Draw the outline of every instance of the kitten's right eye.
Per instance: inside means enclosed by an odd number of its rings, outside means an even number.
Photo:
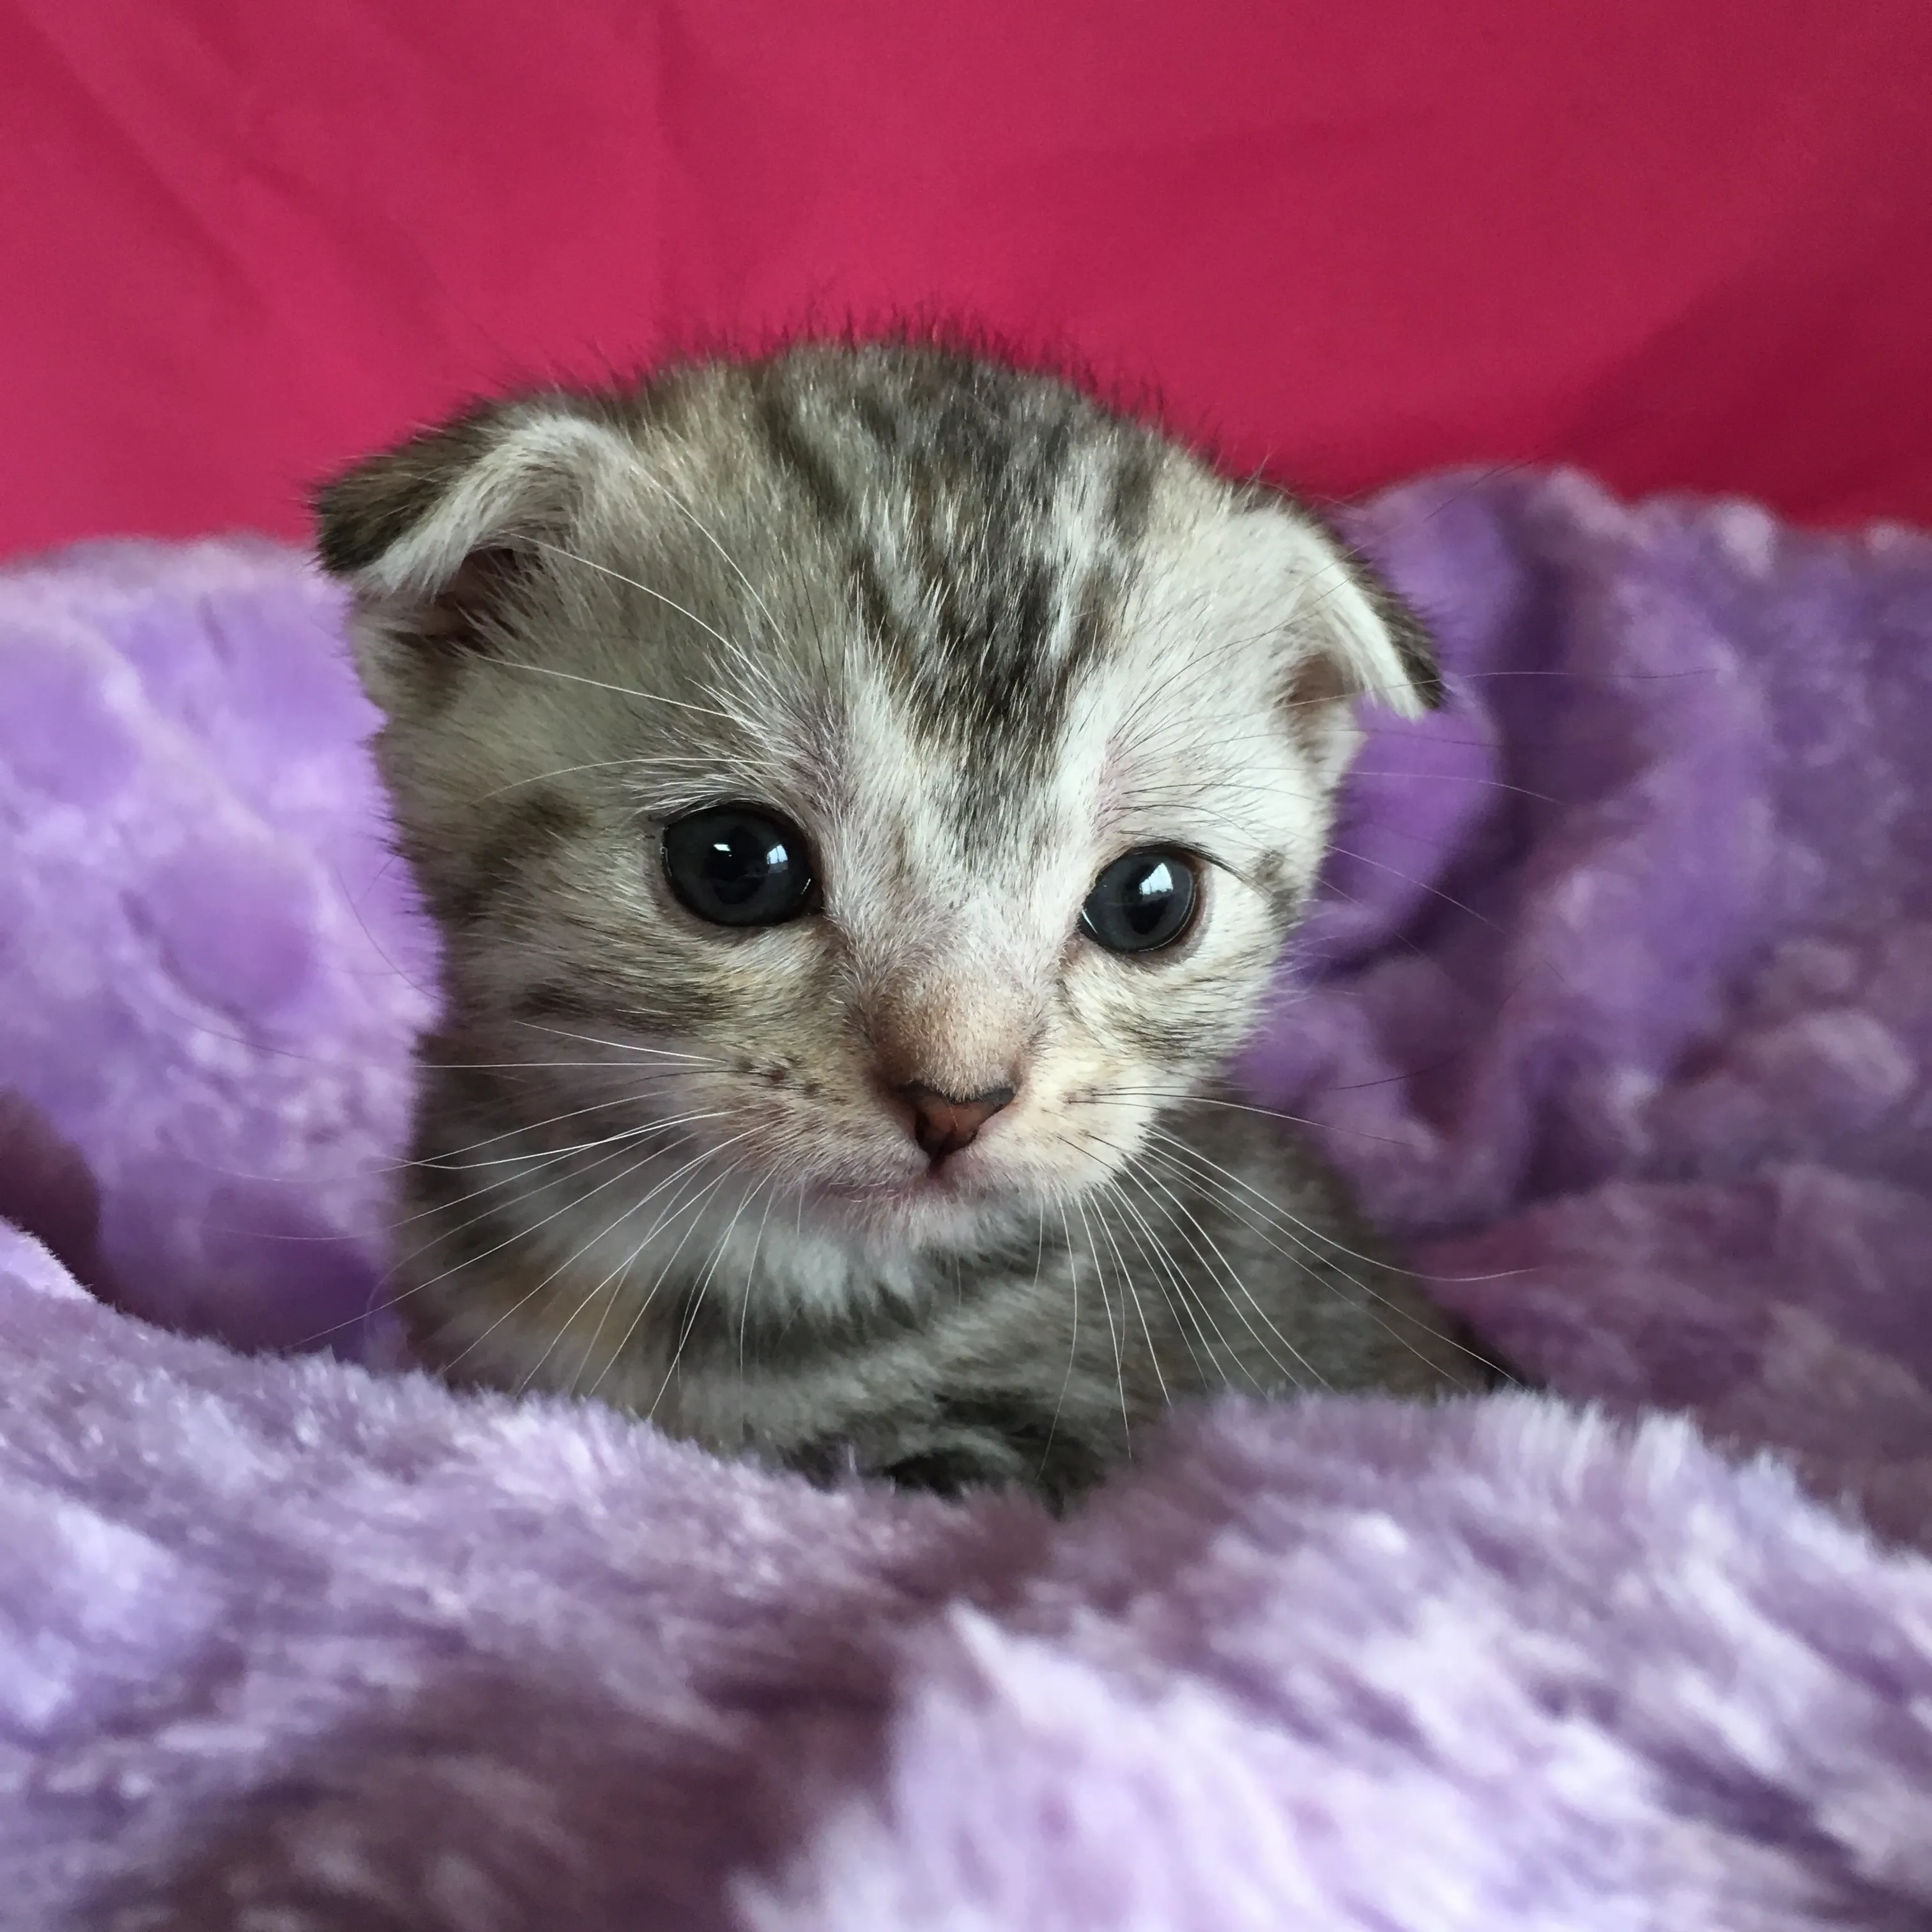
[[[1172,945],[1185,934],[1192,922],[1199,893],[1195,863],[1182,853],[1166,848],[1148,848],[1129,853],[1102,870],[1084,903],[1081,916],[1081,928],[1108,951],[1127,955],[1154,951]]]
[[[778,924],[814,909],[818,893],[802,835],[785,819],[761,807],[733,805],[706,808],[666,825],[662,838],[664,866],[673,892],[686,909],[706,922],[728,926],[744,927]]]

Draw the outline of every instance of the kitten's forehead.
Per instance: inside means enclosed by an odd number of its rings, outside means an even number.
[[[855,395],[848,368],[836,388],[818,385],[810,358],[768,373],[757,404],[775,456],[802,487],[848,580],[863,658],[914,740],[939,767],[970,774],[954,800],[961,818],[970,821],[999,786],[1037,792],[1054,766],[1075,692],[1107,646],[1138,567],[1159,473],[1174,458],[1146,431],[1104,416],[1072,392],[998,380],[996,371],[963,382],[926,365],[880,362]]]
[[[1171,445],[1058,386],[1016,385],[1007,373],[880,361],[855,390],[850,364],[840,360],[823,386],[809,356],[765,370],[754,388],[757,428],[806,504],[842,587],[850,648],[839,653],[847,784],[870,811],[918,824],[927,844],[957,844],[962,862],[994,870],[1039,866],[1090,810],[1105,776],[1120,780],[1186,752],[1172,730],[1179,710],[1204,718],[1254,696],[1224,664],[1211,685],[1195,676],[1208,628],[1204,610],[1176,608],[1216,588],[1192,581],[1201,532],[1232,518],[1234,493]]]

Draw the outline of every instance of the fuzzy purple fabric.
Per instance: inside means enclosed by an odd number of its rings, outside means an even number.
[[[0,1212],[40,1238],[0,1232],[0,1924],[37,1928],[932,1928],[1762,1929],[1932,1925],[1932,547],[1913,537],[1798,538],[1743,506],[1619,506],[1563,477],[1438,480],[1382,499],[1357,528],[1442,632],[1455,700],[1440,718],[1376,728],[1304,968],[1246,1070],[1265,1102],[1312,1118],[1366,1200],[1498,1345],[1558,1392],[1420,1411],[1377,1402],[1220,1406],[1181,1420],[1072,1519],[806,1486],[718,1462],[592,1406],[460,1396],[392,1369],[373,1230],[406,1106],[406,1041],[428,1011],[433,955],[382,836],[333,596],[272,548],[98,546],[0,578]],[[1827,1505],[1848,1498],[1893,1546]],[[1716,1452],[1786,1450],[1798,1468]]]

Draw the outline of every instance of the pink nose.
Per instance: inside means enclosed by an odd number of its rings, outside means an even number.
[[[1016,1091],[1011,1085],[989,1089],[970,1096],[952,1096],[918,1082],[904,1083],[894,1090],[913,1108],[914,1138],[922,1149],[935,1163],[970,1144],[986,1122],[1012,1102]]]

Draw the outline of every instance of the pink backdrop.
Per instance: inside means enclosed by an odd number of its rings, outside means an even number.
[[[110,530],[298,530],[305,482],[482,385],[624,366],[688,341],[912,308],[968,314],[1025,344],[1070,348],[1108,376],[1158,379],[1174,420],[1319,491],[1352,491],[1432,465],[1472,459],[1573,460],[1629,491],[1677,484],[1750,492],[1804,518],[1932,518],[1932,7],[1924,0],[0,0],[0,552]]]

